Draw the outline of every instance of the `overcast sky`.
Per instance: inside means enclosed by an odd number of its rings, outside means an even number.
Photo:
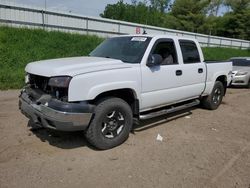
[[[69,12],[70,11],[73,13],[85,15],[90,16],[99,16],[99,14],[103,12],[107,4],[113,4],[118,2],[118,0],[0,0],[0,2],[12,2],[16,4],[23,4],[31,6],[44,7],[45,7],[45,3],[46,1],[47,8],[55,10],[65,11]],[[131,0],[124,0],[124,2],[129,3],[131,3]]]

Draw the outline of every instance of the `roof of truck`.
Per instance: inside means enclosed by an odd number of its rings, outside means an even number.
[[[150,34],[136,34],[132,35],[127,35],[115,36],[118,37],[144,37],[159,38],[169,38],[176,39],[191,40],[197,40],[194,38],[189,38],[181,36],[171,35],[167,35],[169,34],[161,35],[163,34],[159,35],[155,34],[156,35]]]

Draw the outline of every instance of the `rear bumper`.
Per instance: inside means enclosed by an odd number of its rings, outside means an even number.
[[[67,103],[56,100],[50,99],[43,104],[38,103],[35,101],[31,100],[29,95],[24,90],[19,97],[19,108],[23,114],[35,123],[43,127],[63,131],[72,131],[85,130],[88,126],[92,116],[94,107],[92,105],[85,103]]]

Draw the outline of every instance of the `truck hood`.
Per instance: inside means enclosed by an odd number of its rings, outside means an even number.
[[[97,57],[74,57],[70,58],[66,58],[47,60],[39,61],[30,63],[26,66],[25,71],[32,74],[49,77],[56,76],[73,76],[93,72],[109,70],[113,69],[117,69],[130,68],[130,65],[122,62],[122,61],[114,59],[105,58]]]

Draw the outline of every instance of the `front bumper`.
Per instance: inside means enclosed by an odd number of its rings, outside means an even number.
[[[231,85],[234,86],[247,86],[249,82],[249,77],[247,75],[235,76],[237,75],[233,76],[232,82]]]
[[[41,102],[40,98],[35,100],[31,99],[30,95],[23,89],[19,98],[19,108],[23,114],[35,123],[43,127],[63,131],[74,131],[85,130],[88,126],[92,116],[95,107],[87,103],[67,103],[56,100],[50,98],[46,101]]]

